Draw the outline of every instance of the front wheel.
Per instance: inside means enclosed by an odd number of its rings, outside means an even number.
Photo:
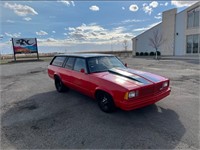
[[[56,78],[55,79],[55,86],[57,91],[60,92],[64,92],[65,91],[65,87],[61,80],[62,79]]]
[[[101,110],[108,113],[111,112],[113,112],[116,108],[112,98],[110,95],[104,92],[101,92],[97,94],[97,96],[98,104]]]

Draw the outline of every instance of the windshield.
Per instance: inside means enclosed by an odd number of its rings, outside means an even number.
[[[108,71],[109,69],[116,68],[126,68],[122,63],[120,60],[113,56],[103,56],[101,57],[94,57],[90,58],[87,60],[90,73],[101,72]]]

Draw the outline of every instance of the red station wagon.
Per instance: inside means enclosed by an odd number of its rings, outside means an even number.
[[[97,100],[99,107],[105,112],[112,112],[117,107],[123,110],[131,110],[153,104],[162,99],[170,94],[169,79],[150,73],[127,68],[118,58],[113,55],[101,54],[65,54],[61,55],[56,55],[52,60],[48,68],[48,74],[55,82],[55,86],[58,92],[64,92],[68,88],[76,90],[84,94]]]

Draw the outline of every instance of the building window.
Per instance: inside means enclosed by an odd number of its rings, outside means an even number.
[[[187,44],[186,53],[188,54],[195,53],[193,54],[197,53],[200,53],[200,35],[196,34],[197,35],[188,35],[187,38]]]
[[[198,41],[200,40],[198,40],[199,36],[197,35],[193,35],[193,53],[198,53],[198,49],[199,45]]]
[[[200,7],[196,7],[198,8],[193,9],[187,13],[187,28],[199,27],[199,18],[200,14],[199,16],[200,11]]]

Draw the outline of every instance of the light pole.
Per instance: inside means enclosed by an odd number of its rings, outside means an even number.
[[[0,54],[0,58],[2,56],[3,52],[3,48],[1,48]],[[0,40],[4,39],[3,38],[3,36],[0,36]]]
[[[110,38],[111,42],[111,51],[113,51],[113,38],[114,37]]]

